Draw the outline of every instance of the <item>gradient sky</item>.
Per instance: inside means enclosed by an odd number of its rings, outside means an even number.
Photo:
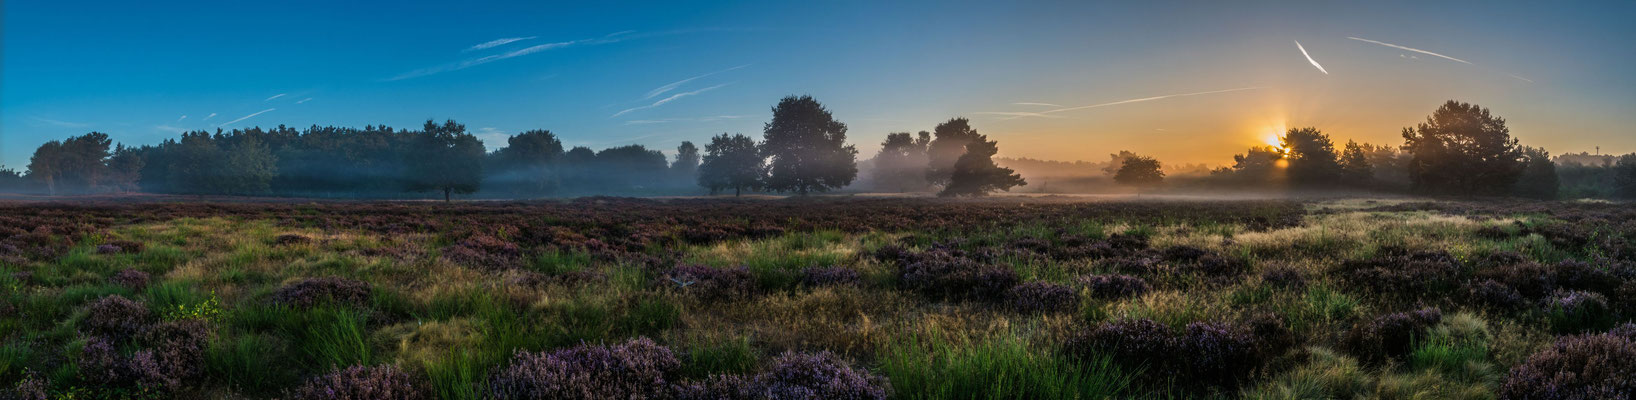
[[[850,126],[849,137],[868,157],[888,132],[928,130],[949,117],[968,116],[978,130],[998,140],[1004,156],[1098,160],[1121,148],[1155,156],[1168,163],[1226,164],[1247,146],[1262,144],[1285,126],[1316,126],[1337,139],[1400,144],[1399,132],[1450,99],[1477,103],[1508,119],[1513,136],[1556,153],[1601,150],[1606,154],[1636,150],[1636,2],[1478,2],[1429,5],[1407,2],[1288,4],[1284,2],[946,2],[805,2],[548,4],[544,2],[478,5],[458,3],[291,1],[233,2],[100,2],[16,0],[4,2],[0,74],[0,164],[21,168],[39,143],[96,130],[127,144],[151,144],[192,129],[322,125],[418,127],[425,119],[457,119],[495,150],[508,134],[536,128],[553,130],[568,144],[597,148],[636,143],[670,152],[682,140],[701,142],[722,131],[758,135],[776,100],[788,94],[812,94]]]

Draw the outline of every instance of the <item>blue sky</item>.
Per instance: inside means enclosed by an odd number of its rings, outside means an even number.
[[[38,143],[95,130],[128,144],[151,144],[190,129],[325,125],[417,127],[427,118],[460,120],[494,150],[508,133],[550,128],[568,144],[597,148],[636,143],[669,151],[683,140],[702,141],[721,132],[758,134],[778,97],[810,93],[831,108],[867,157],[888,132],[927,130],[948,117],[965,116],[1002,145],[1002,155],[1098,160],[1121,148],[1158,156],[1163,161],[1220,164],[1286,126],[1317,126],[1337,138],[1396,144],[1400,128],[1418,122],[1445,99],[1483,104],[1510,120],[1514,136],[1556,152],[1636,152],[1636,23],[1636,3],[1336,3],[1295,5],[1246,2],[799,2],[554,4],[542,2],[494,3],[168,2],[7,1],[4,5],[3,61],[0,65],[0,164],[21,168]]]

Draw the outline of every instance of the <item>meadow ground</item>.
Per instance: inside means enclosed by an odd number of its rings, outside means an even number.
[[[1601,398],[1631,396],[1636,363],[1636,229],[1636,211],[1628,204],[1573,202],[1366,200],[1105,201],[1044,197],[961,200],[883,198],[750,200],[587,198],[564,202],[478,202],[186,203],[154,202],[0,203],[0,383],[14,398],[656,398],[703,399],[772,398]]]

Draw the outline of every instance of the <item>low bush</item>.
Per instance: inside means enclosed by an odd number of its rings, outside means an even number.
[[[1012,288],[1008,295],[1008,302],[1015,310],[1025,313],[1054,312],[1068,311],[1077,308],[1080,298],[1074,289],[1066,285],[1036,281],[1018,285]]]
[[[1366,363],[1377,364],[1392,359],[1400,359],[1414,350],[1416,340],[1425,338],[1428,330],[1442,321],[1442,313],[1433,307],[1415,311],[1385,314],[1368,322],[1356,325],[1345,333],[1342,340],[1344,346],[1350,353]]]
[[[372,366],[354,366],[332,372],[312,379],[295,390],[289,398],[297,400],[362,400],[385,399],[419,400],[433,398],[419,380],[414,376],[392,365]]]
[[[941,249],[935,249],[910,258],[914,261],[900,267],[899,280],[901,285],[929,296],[948,299],[961,299],[997,301],[1003,299],[1010,289],[1019,282],[1019,278],[1015,272],[1006,268],[977,262],[957,252]]]
[[[1298,290],[1306,287],[1307,281],[1306,277],[1297,269],[1286,266],[1279,266],[1266,269],[1261,276],[1263,283],[1277,288]]]
[[[118,295],[108,295],[97,300],[88,305],[85,310],[85,316],[80,325],[89,331],[97,334],[108,335],[116,339],[128,337],[137,333],[147,326],[151,312],[142,304]]]
[[[836,266],[837,267],[810,267],[802,270],[802,283],[809,287],[814,287],[844,285],[855,285],[860,282],[861,276],[857,270],[849,268]]]
[[[1551,346],[1530,356],[1524,363],[1513,367],[1497,391],[1500,399],[1622,399],[1636,397],[1636,368],[1636,338],[1616,332],[1570,336],[1559,339]],[[1624,328],[1636,333],[1636,328],[1628,325]]]
[[[371,284],[362,281],[337,277],[305,278],[279,288],[272,295],[272,301],[277,304],[300,308],[310,308],[320,305],[330,304],[339,305],[365,305],[369,303],[371,298]]]
[[[1099,357],[1108,356],[1124,370],[1166,371],[1161,374],[1149,374],[1148,385],[1169,385],[1196,393],[1218,390],[1232,390],[1243,384],[1274,357],[1287,351],[1296,341],[1279,320],[1263,317],[1268,319],[1251,322],[1248,328],[1237,324],[1194,322],[1178,332],[1165,325],[1146,319],[1107,322],[1069,336],[1063,348],[1069,356],[1082,361],[1094,361]],[[1260,337],[1257,332],[1266,332],[1267,337]]]
[[[563,399],[662,398],[671,393],[680,363],[669,350],[644,337],[621,344],[609,346],[584,345],[545,353],[518,352],[510,364],[494,373],[487,381],[487,395],[494,399]]]
[[[1615,318],[1605,296],[1594,292],[1576,291],[1558,291],[1545,301],[1542,306],[1553,331],[1557,333],[1575,333],[1605,329],[1613,323]]]
[[[125,288],[135,291],[140,291],[147,287],[150,281],[150,277],[148,273],[134,269],[125,269],[116,273],[110,278],[110,282]]]
[[[769,367],[754,376],[717,375],[706,380],[677,386],[677,397],[684,399],[730,399],[734,400],[767,399],[833,399],[884,400],[890,392],[890,386],[886,379],[854,367],[840,357],[828,352],[806,354],[789,352],[774,359]]]
[[[149,388],[178,388],[188,384],[195,383],[204,370],[205,351],[212,338],[212,328],[207,321],[194,319],[163,322],[155,325],[143,333],[140,342],[146,347],[134,353],[131,357],[131,370],[137,377],[139,383]]]
[[[742,300],[751,296],[757,288],[755,279],[747,267],[729,268],[716,268],[700,265],[680,265],[663,273],[658,283],[662,286],[705,300],[720,301]]]
[[[1129,386],[1135,371],[1124,371],[1112,364],[1110,356],[1098,356],[1085,360],[1071,360],[1059,352],[1033,348],[1021,338],[1013,337],[992,339],[966,345],[933,337],[926,340],[914,339],[894,344],[888,348],[881,362],[880,371],[889,379],[896,398],[915,399],[981,398],[998,399],[1091,399],[1114,398],[1122,394]]]
[[[1341,280],[1353,289],[1400,300],[1414,300],[1425,296],[1443,293],[1456,286],[1463,276],[1464,269],[1455,258],[1444,252],[1410,252],[1398,249],[1382,250],[1384,255],[1369,259],[1344,262],[1338,269]]]
[[[1145,280],[1137,277],[1126,275],[1088,275],[1077,278],[1077,283],[1084,286],[1090,297],[1098,299],[1107,300],[1141,296],[1151,289]]]
[[[1512,287],[1492,279],[1483,279],[1466,284],[1464,298],[1467,303],[1478,306],[1503,311],[1511,311],[1526,307],[1530,303],[1519,291]]]

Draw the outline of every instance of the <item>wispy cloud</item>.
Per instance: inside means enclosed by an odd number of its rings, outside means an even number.
[[[1348,39],[1371,43],[1398,49],[1429,55],[1471,65],[1476,65],[1471,62],[1456,58],[1433,52],[1409,47],[1388,43],[1372,40],[1355,37],[1348,37]]]
[[[1507,74],[1507,76],[1530,83],[1535,83],[1533,80],[1526,78],[1513,74]]]
[[[629,39],[633,37],[621,35],[616,37],[608,36],[598,38],[549,43],[536,45],[503,53],[465,60],[455,63],[420,69],[408,72],[386,79],[386,81],[394,81],[420,77],[464,69],[493,62],[523,56],[549,50],[579,45],[593,45],[613,43]]]
[[[1014,118],[1027,117],[1054,118],[1062,118],[1062,117],[1039,112],[976,112],[976,114],[995,115],[1005,116]]]
[[[184,120],[188,118],[188,116],[186,115],[181,115],[177,120],[178,122]]]
[[[309,97],[298,101],[294,104],[300,104],[304,103],[313,99],[314,98]]]
[[[288,94],[286,93],[281,93],[270,97],[264,100],[265,101],[270,101],[284,96]]]
[[[743,119],[753,117],[748,115],[720,115],[718,116],[712,116],[685,118],[668,118],[660,119],[634,120],[626,121],[625,124],[629,125],[652,124],[656,124],[682,122],[714,122],[718,121]]]
[[[1126,104],[1158,100],[1171,98],[1215,94],[1260,89],[1260,87],[1243,87],[1238,88],[1198,92],[1173,94],[1131,99],[1082,106],[1059,108],[1038,112],[978,112],[978,114],[999,115],[1009,117],[1004,119],[1013,119],[1027,117],[1050,118],[1058,117],[1052,114],[1064,112]]]
[[[523,37],[501,38],[474,45],[464,50],[465,51],[471,51],[487,49],[515,42],[534,39],[538,36],[529,36],[527,37]]]
[[[92,124],[58,120],[39,117],[31,117],[38,124],[46,125],[64,128],[83,128],[88,127]]]
[[[1327,71],[1314,59],[1310,55],[1298,41],[1295,41],[1295,43],[1305,58],[1315,67],[1323,73],[1327,75]]]
[[[482,142],[490,149],[496,149],[506,144],[510,136],[503,131],[493,127],[481,127],[470,132]]]
[[[721,84],[692,91],[678,93],[657,101],[647,106],[636,107],[623,110],[610,116],[610,118],[615,118],[628,113],[636,111],[654,108],[687,96],[692,96],[719,88],[728,84]]]
[[[1033,102],[1015,102],[1014,105],[1042,106],[1051,107],[1062,107],[1061,105],[1049,103]]]
[[[184,128],[178,127],[166,124],[163,124],[154,126],[154,130],[169,133],[181,133],[187,130]]]
[[[276,108],[271,108],[264,110],[250,114],[240,118],[217,125],[219,127],[229,125],[246,120],[264,113],[270,112],[276,110]]]
[[[643,99],[649,99],[673,90],[682,85],[695,80],[726,72],[744,68],[750,65],[746,64],[708,73],[688,78],[658,87],[648,92],[644,95]]]
[[[210,114],[203,118],[202,120],[209,120],[218,115],[217,113],[210,113]]]

